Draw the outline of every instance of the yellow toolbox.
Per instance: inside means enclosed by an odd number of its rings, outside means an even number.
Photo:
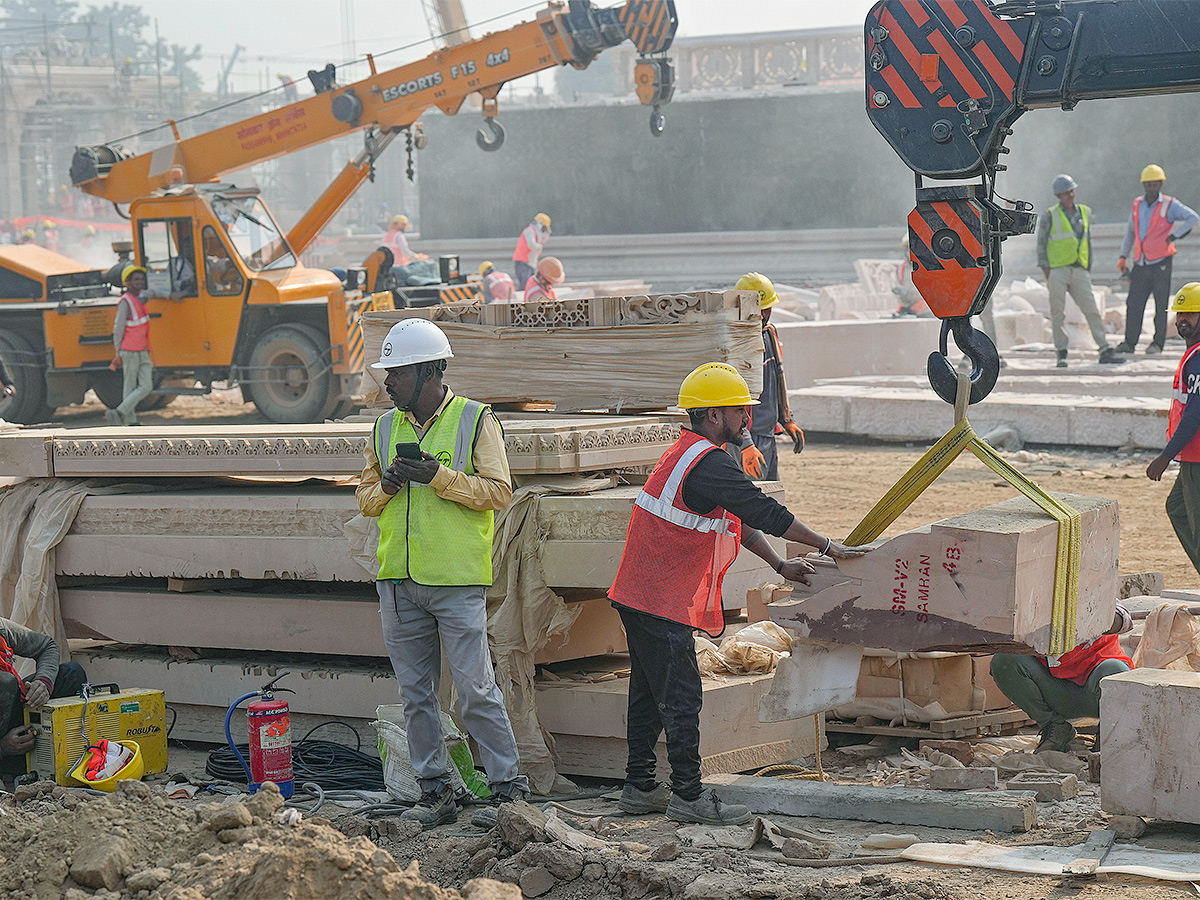
[[[26,723],[38,726],[37,742],[27,757],[27,769],[62,785],[75,784],[67,776],[90,744],[102,739],[136,741],[140,747],[146,774],[165,772],[167,765],[167,735],[164,692],[160,690],[140,689],[121,690],[116,684],[91,685],[88,701],[79,696],[51,700],[37,712],[25,711]]]

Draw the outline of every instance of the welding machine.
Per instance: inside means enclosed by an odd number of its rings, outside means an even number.
[[[160,690],[136,689],[121,690],[117,684],[87,685],[87,697],[75,696],[50,700],[38,711],[25,710],[26,723],[37,727],[38,735],[33,750],[27,754],[26,768],[46,779],[52,778],[60,785],[75,784],[67,776],[89,745],[103,739],[122,741],[133,740],[140,746],[146,774],[165,772],[167,765],[167,735],[164,692]]]

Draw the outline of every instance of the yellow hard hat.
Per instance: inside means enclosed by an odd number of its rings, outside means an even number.
[[[1165,181],[1166,177],[1165,172],[1161,166],[1154,164],[1150,164],[1143,169],[1140,178],[1140,182],[1155,181]]]
[[[402,214],[399,214],[393,217],[392,222],[393,225],[399,225],[406,228],[410,223],[408,217]]]
[[[1200,312],[1200,282],[1191,282],[1183,286],[1174,297],[1170,309],[1175,312]]]
[[[45,219],[42,224],[44,229],[53,229],[56,227],[54,222],[49,219]]]
[[[485,274],[490,269],[494,268],[493,262],[489,261],[485,261],[480,264],[478,272],[481,276]]]
[[[124,267],[121,276],[122,284],[126,284],[133,273],[140,272],[146,275],[146,269],[143,267],[132,263]]]
[[[746,381],[732,366],[722,363],[706,363],[694,370],[682,381],[677,406],[684,409],[757,405],[759,401],[752,398]]]
[[[551,219],[549,215],[544,213],[539,213],[535,215],[534,220],[541,223],[545,228],[550,228],[551,224]]]
[[[764,275],[756,272],[750,272],[740,278],[735,286],[735,290],[756,291],[760,297],[760,309],[769,309],[778,303],[778,295],[771,280]]]
[[[27,228],[22,231],[22,237],[29,239],[33,239],[36,238],[36,233],[34,229],[30,228]]]

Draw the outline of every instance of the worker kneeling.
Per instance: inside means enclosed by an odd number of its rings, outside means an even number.
[[[998,654],[993,657],[989,671],[1000,690],[1039,725],[1042,734],[1034,753],[1046,750],[1067,751],[1077,734],[1069,718],[1097,718],[1100,713],[1100,681],[1107,676],[1131,670],[1134,663],[1124,654],[1117,636],[1132,630],[1132,620],[1127,610],[1118,604],[1111,629],[1100,637],[1077,646],[1061,656],[1045,658],[1035,656]]]
[[[437,696],[440,671],[439,637],[458,692],[464,724],[478,746],[496,804],[528,797],[528,779],[520,774],[517,744],[494,673],[487,641],[485,591],[491,584],[494,511],[506,508],[513,492],[500,424],[487,405],[455,395],[442,381],[447,359],[454,355],[443,331],[425,319],[407,319],[393,326],[383,342],[380,360],[371,367],[386,370],[385,388],[395,407],[377,420],[364,454],[367,462],[356,496],[362,515],[379,518],[377,590],[380,598],[383,636],[402,695],[410,760],[423,792],[416,806],[401,816],[429,827],[454,821],[459,810],[450,779],[451,762],[442,733]]]
[[[746,807],[723,803],[701,783],[699,715],[702,707],[702,688],[692,630],[700,628],[715,638],[723,632],[722,579],[738,553],[739,544],[759,556],[786,579],[805,583],[815,567],[803,558],[782,560],[761,532],[803,543],[832,558],[849,558],[863,554],[814,532],[750,480],[721,445],[738,440],[751,418],[752,399],[745,381],[732,366],[711,362],[694,370],[681,384],[678,406],[688,412],[690,425],[660,459],[635,502],[621,563],[609,596],[624,623],[631,661],[627,725],[628,762],[620,808],[629,814],[664,812],[674,821],[717,825],[746,823],[752,815]],[[665,729],[671,773],[670,788],[655,783],[656,743]]]

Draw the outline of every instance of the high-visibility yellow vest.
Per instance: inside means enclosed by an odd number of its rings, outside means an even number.
[[[495,514],[490,510],[476,510],[438,496],[431,485],[410,482],[393,495],[379,516],[378,580],[409,578],[424,585],[491,585],[493,579],[491,559]],[[372,439],[382,470],[394,460],[396,443],[416,442],[449,469],[474,475],[473,453],[480,426],[489,409],[485,404],[455,395],[421,439],[408,418],[391,410],[376,421]]]
[[[1055,268],[1074,265],[1078,261],[1085,269],[1089,267],[1089,230],[1090,208],[1079,204],[1084,232],[1081,239],[1077,235],[1060,203],[1047,210],[1050,217],[1050,235],[1047,245],[1047,259],[1051,268]]]

